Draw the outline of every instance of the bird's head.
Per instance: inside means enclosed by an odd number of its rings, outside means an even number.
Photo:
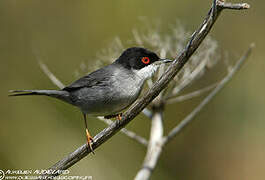
[[[131,70],[140,77],[144,79],[146,79],[150,78],[161,64],[168,63],[172,61],[168,59],[162,59],[155,53],[144,48],[138,47],[133,47],[125,50],[121,55],[115,62],[120,64],[127,69]]]

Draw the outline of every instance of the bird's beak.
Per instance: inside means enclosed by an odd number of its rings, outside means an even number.
[[[159,65],[161,64],[173,62],[172,60],[168,59],[159,59],[156,64]]]
[[[163,63],[169,63],[173,61],[169,59],[161,59],[158,61],[161,61]]]

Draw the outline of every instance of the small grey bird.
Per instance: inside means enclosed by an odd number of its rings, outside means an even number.
[[[104,116],[108,118],[116,117],[121,120],[121,111],[125,109],[133,103],[139,96],[145,81],[152,76],[160,64],[171,62],[169,59],[161,59],[154,53],[144,48],[136,47],[132,47],[124,51],[118,59],[111,64],[97,70],[77,80],[68,86],[60,90],[12,90],[10,96],[37,95],[44,95],[56,98],[78,107],[80,108],[84,118],[86,130],[87,144],[93,153],[92,145],[93,139],[89,132],[87,127],[86,114],[98,116]]]

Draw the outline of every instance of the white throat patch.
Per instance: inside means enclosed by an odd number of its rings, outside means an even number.
[[[152,76],[156,71],[158,69],[158,65],[152,64],[149,65],[139,70],[133,70],[134,73],[141,79],[145,81],[146,80],[152,77]]]

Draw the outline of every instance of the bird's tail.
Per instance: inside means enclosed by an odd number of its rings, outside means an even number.
[[[70,96],[69,92],[61,90],[11,90],[8,92],[12,93],[7,96],[18,96],[35,95],[43,95],[57,98],[67,102],[70,103],[71,99],[70,101]]]

